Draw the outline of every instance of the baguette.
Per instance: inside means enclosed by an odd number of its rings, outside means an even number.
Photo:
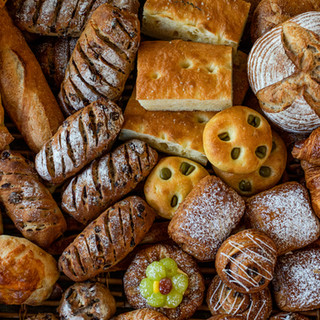
[[[15,27],[6,10],[4,8],[0,10],[0,80],[0,90],[3,100],[3,104],[9,115],[15,123],[31,150],[38,152],[42,146],[56,131],[63,120],[63,115],[47,83],[39,65],[35,57],[28,46],[20,31]]]

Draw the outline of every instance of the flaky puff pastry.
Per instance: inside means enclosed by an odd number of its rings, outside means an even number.
[[[20,238],[4,235],[0,235],[0,242],[0,304],[16,304],[39,305],[49,298],[54,285],[59,278],[59,274],[55,259],[37,246],[24,238]]]

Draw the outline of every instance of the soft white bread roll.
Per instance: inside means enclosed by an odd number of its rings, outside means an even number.
[[[56,262],[54,258],[36,245],[25,239],[1,234],[0,239],[0,280],[0,304],[16,304],[39,305],[48,299],[59,276]]]

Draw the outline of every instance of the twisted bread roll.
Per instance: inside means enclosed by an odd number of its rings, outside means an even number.
[[[240,316],[244,316],[248,320],[266,320],[270,316],[272,309],[272,301],[270,292],[267,287],[256,293],[248,294],[244,294],[231,289],[225,284],[222,281],[217,274],[213,279],[208,290],[206,301],[212,315],[224,314]]]
[[[99,99],[71,116],[65,120],[56,133],[50,140],[48,140],[37,155],[35,161],[36,169],[38,173],[43,179],[55,184],[59,184],[75,174],[94,159],[104,153],[109,151],[121,128],[124,121],[121,110],[115,103],[103,99]]]
[[[84,281],[97,275],[102,272],[106,271],[111,267],[116,264],[132,251],[137,244],[142,240],[150,228],[155,218],[155,214],[152,208],[147,205],[141,198],[133,196],[125,199],[117,203],[112,207],[109,208],[94,221],[83,230],[80,234],[64,251],[60,257],[59,262],[60,269],[71,279],[75,281]]]
[[[140,309],[118,315],[117,317],[113,318],[113,320],[169,320],[166,316],[159,312],[148,308],[143,308],[145,309]]]
[[[248,229],[237,233],[228,238],[220,247],[217,254],[215,264],[217,272],[223,282],[233,289],[241,293],[254,293],[260,291],[266,287],[272,279],[277,257],[277,249],[275,244],[267,235],[260,231],[252,229]]]

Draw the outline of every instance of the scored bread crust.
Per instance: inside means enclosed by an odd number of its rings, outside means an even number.
[[[77,173],[86,165],[96,158],[110,150],[120,130],[124,120],[121,109],[116,104],[109,100],[99,99],[66,119],[52,138],[47,141],[35,158],[35,164],[38,174],[45,180],[55,184],[59,184]]]
[[[64,251],[59,259],[59,267],[69,278],[75,281],[83,281],[93,277],[107,270],[116,264],[132,251],[136,245],[140,243],[150,228],[155,218],[155,213],[151,207],[143,200],[136,196],[132,196],[121,201],[109,208],[83,230],[77,237]]]
[[[92,161],[91,164],[69,182],[62,195],[62,209],[78,221],[84,224],[86,224],[96,218],[100,213],[132,190],[149,174],[156,163],[158,158],[157,152],[151,148],[144,142],[137,140],[132,140],[123,144],[110,153]]]

